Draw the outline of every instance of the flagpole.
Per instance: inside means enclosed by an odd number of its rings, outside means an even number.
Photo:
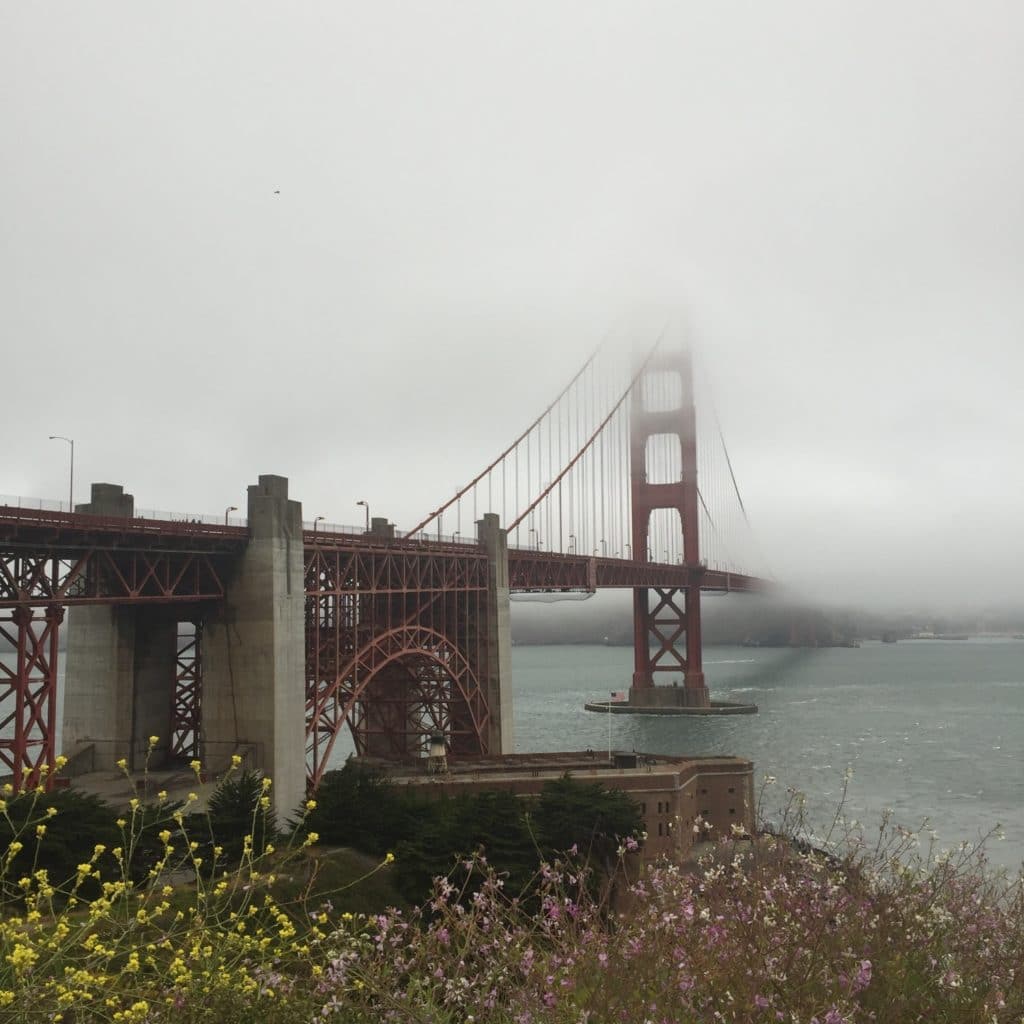
[[[611,721],[612,714],[611,709],[611,698],[608,703],[607,710],[608,747],[608,755],[609,763],[611,763],[612,754]],[[614,692],[611,692],[612,697],[614,697]]]

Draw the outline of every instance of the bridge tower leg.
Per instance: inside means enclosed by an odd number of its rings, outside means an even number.
[[[235,753],[273,779],[272,799],[279,819],[291,814],[304,799],[306,781],[305,602],[302,504],[288,498],[288,480],[282,476],[260,475],[258,484],[248,487],[249,542],[229,582],[223,604],[204,615],[202,635],[202,682],[201,761],[215,773],[225,768]]]
[[[651,513],[658,509],[674,509],[681,521],[684,562],[694,583],[683,589],[654,589],[653,608],[649,588],[634,589],[634,672],[629,702],[640,706],[673,705],[708,707],[710,703],[702,667],[700,580],[704,570],[699,553],[696,423],[691,361],[688,351],[668,352],[652,360],[635,386],[631,409],[630,448],[632,512],[632,549],[636,560],[650,561],[649,529]],[[649,439],[659,435],[675,436],[680,444],[680,480],[652,483],[647,479],[646,458]],[[649,409],[645,396],[647,379],[659,373],[676,377],[679,405],[671,409]],[[655,676],[660,673],[682,678],[683,687],[655,686]]]

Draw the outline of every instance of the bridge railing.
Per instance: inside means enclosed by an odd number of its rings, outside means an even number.
[[[135,508],[131,518],[171,522],[244,527],[248,525],[247,518],[211,513],[171,511],[145,508]],[[66,501],[18,496],[0,495],[0,505],[36,511],[45,511],[63,513],[74,512],[74,508]]]

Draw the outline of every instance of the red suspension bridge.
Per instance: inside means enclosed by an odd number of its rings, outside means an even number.
[[[512,750],[509,605],[510,593],[590,593],[607,588],[632,589],[635,663],[629,699],[640,706],[673,703],[700,709],[710,704],[701,659],[701,593],[757,590],[745,512],[720,429],[696,395],[690,358],[659,344],[632,365],[616,352],[600,348],[537,419],[467,485],[405,532],[381,517],[358,529],[303,522],[300,504],[288,498],[286,479],[267,475],[250,488],[247,524],[136,515],[132,497],[113,484],[93,484],[91,502],[71,510],[47,510],[23,501],[0,505],[0,767],[20,786],[35,783],[57,752],[58,632],[68,629],[61,747],[75,765],[103,769],[124,755],[137,767],[144,758],[200,758],[214,770],[236,753],[273,776],[283,807],[323,774],[341,730],[350,729],[357,752],[390,757],[418,756],[432,736],[442,736],[452,757]],[[148,736],[164,737],[151,752]]]

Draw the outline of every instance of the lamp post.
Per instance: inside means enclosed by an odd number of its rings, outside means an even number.
[[[575,553],[576,549],[576,537],[573,533],[568,536],[569,544],[568,553]]]
[[[355,505],[364,507],[365,513],[365,531],[368,533],[370,529],[370,508],[368,502],[364,500],[358,500]]]
[[[62,440],[69,444],[70,448],[70,462],[69,485],[69,512],[74,512],[73,501],[74,463],[74,447],[75,443],[73,439],[60,435],[49,435],[49,440],[57,439]]]
[[[315,516],[313,523],[313,530],[314,536],[317,531],[317,527],[319,522],[324,520],[326,518],[323,516]]]
[[[235,506],[227,506],[224,512],[224,525],[227,526],[230,513],[239,509]]]
[[[537,535],[536,528],[532,527],[528,527],[528,534],[534,535],[530,544],[529,543],[529,547],[534,548],[536,547],[537,539]]]
[[[453,533],[452,540],[453,543],[458,543],[458,539],[461,531],[457,530]]]
[[[607,545],[606,541],[603,537],[600,541],[602,557],[607,557]]]
[[[628,560],[632,560],[631,545],[627,542],[625,545],[626,555]]]

